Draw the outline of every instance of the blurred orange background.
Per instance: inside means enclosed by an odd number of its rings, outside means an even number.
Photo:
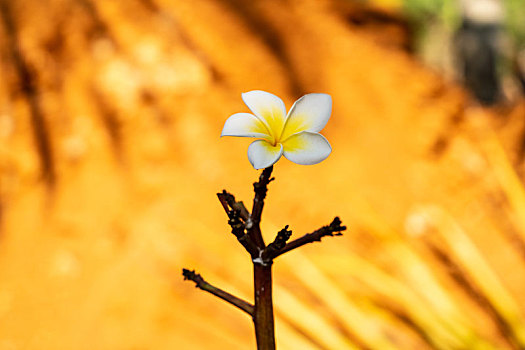
[[[239,94],[256,88],[281,96],[289,109],[294,100],[308,92],[330,93],[334,101],[332,118],[323,132],[333,147],[332,155],[316,166],[299,166],[283,159],[276,164],[261,224],[267,241],[288,223],[296,237],[329,223],[337,214],[349,228],[342,237],[329,238],[279,258],[275,265],[276,335],[279,349],[525,349],[525,193],[522,176],[525,104],[520,99],[490,108],[481,107],[457,84],[421,63],[409,49],[412,36],[394,0],[366,4],[350,1],[133,0],[123,1],[64,0],[0,0],[0,350],[33,349],[255,349],[252,323],[246,315],[182,280],[181,268],[197,269],[209,282],[252,301],[251,261],[232,235],[216,194],[225,188],[250,205],[253,183],[258,175],[245,157],[249,140],[219,137],[224,122],[232,113],[248,111]]]

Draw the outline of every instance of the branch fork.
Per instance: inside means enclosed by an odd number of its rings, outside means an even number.
[[[274,240],[268,246],[264,242],[260,227],[260,222],[269,183],[275,179],[271,177],[273,165],[262,171],[258,181],[253,184],[254,194],[252,211],[249,212],[242,201],[237,201],[233,195],[225,190],[217,194],[219,200],[228,217],[228,222],[232,233],[250,255],[254,266],[254,305],[210,284],[194,271],[183,269],[183,275],[185,280],[193,281],[199,289],[206,291],[222,299],[250,315],[254,323],[258,350],[274,350],[275,346],[272,289],[272,267],[274,259],[283,254],[307,244],[319,241],[325,236],[339,236],[347,229],[336,216],[330,224],[322,227],[317,230],[290,241],[292,232],[287,225],[278,232]]]

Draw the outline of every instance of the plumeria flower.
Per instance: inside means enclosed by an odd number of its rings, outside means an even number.
[[[317,164],[327,158],[331,152],[331,146],[324,136],[319,134],[330,118],[332,106],[332,101],[330,95],[319,93],[307,94],[296,101],[288,113],[282,100],[278,97],[270,93],[256,90],[242,94],[242,99],[253,113],[235,113],[227,119],[220,136],[254,137],[259,139],[251,143],[248,149],[248,159],[255,169],[267,168],[277,162],[283,155],[291,161],[298,164],[307,165]]]

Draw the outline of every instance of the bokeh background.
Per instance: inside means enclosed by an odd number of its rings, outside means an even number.
[[[402,0],[362,1],[340,0],[110,0],[0,0],[0,350],[39,350],[254,349],[252,323],[244,313],[182,281],[181,268],[196,269],[210,282],[252,301],[251,261],[232,235],[215,194],[225,188],[249,205],[257,174],[245,157],[249,140],[219,137],[225,119],[233,113],[246,111],[239,94],[256,88],[280,95],[289,109],[294,100],[308,92],[331,93],[334,102],[332,119],[323,132],[333,146],[333,154],[319,165],[303,167],[283,159],[277,163],[261,223],[267,240],[288,223],[296,237],[329,223],[337,214],[349,228],[345,234],[282,256],[275,264],[276,333],[279,349],[525,349],[525,191],[524,187],[525,123],[524,81],[525,3],[520,0],[454,1]]]

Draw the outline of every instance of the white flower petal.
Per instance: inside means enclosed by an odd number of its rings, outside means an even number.
[[[247,92],[242,94],[242,99],[252,112],[268,127],[270,132],[274,139],[274,141],[278,139],[282,132],[285,120],[286,110],[284,103],[279,97],[267,92],[258,90]]]
[[[332,150],[330,144],[322,134],[307,132],[300,132],[289,137],[283,144],[284,152],[284,156],[292,162],[303,165],[311,165],[319,163],[328,157]]]
[[[330,118],[332,107],[332,100],[330,95],[321,93],[312,93],[302,97],[295,102],[288,114],[282,135],[281,135],[280,139],[284,141],[293,134],[304,131],[312,132],[316,133],[322,130]]]
[[[283,152],[283,146],[280,144],[273,146],[268,142],[264,140],[257,140],[250,144],[248,151],[248,157],[250,162],[255,169],[259,169],[266,168],[272,165],[279,160]]]
[[[227,119],[225,123],[222,131],[220,136],[256,137],[261,138],[270,138],[267,127],[256,117],[254,115],[247,113],[238,113],[234,114]]]

